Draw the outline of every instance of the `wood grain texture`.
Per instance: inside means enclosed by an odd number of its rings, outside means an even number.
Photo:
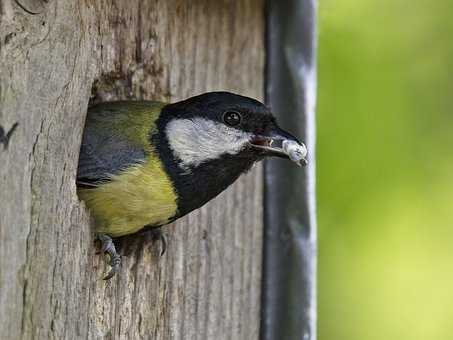
[[[100,279],[106,269],[105,261],[96,254],[87,211],[76,195],[75,178],[80,141],[88,102],[121,98],[140,99],[177,100],[209,90],[229,90],[262,99],[264,50],[263,5],[261,0],[213,1],[155,1],[87,1],[26,1],[0,0],[0,124],[6,132],[17,122],[18,126],[11,136],[8,149],[0,145],[0,331],[1,339],[254,339],[258,338],[262,240],[262,171],[259,165],[204,208],[167,227],[169,250],[162,258],[158,256],[159,248],[152,244],[142,246],[140,238],[128,238],[124,243],[126,254],[121,275],[106,283]]]

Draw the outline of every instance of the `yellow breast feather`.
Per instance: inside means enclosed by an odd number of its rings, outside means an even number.
[[[171,182],[164,170],[161,162],[155,154],[151,154],[146,162],[132,166],[117,175],[110,176],[112,180],[96,188],[88,189],[79,189],[80,198],[84,200],[96,222],[96,232],[108,234],[113,237],[117,237],[137,232],[146,225],[161,225],[167,223],[177,212],[177,197]]]

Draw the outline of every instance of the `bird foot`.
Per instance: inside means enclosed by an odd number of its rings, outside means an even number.
[[[166,251],[167,247],[167,242],[165,234],[160,227],[156,228],[153,228],[149,230],[153,242],[158,241],[162,242],[161,243],[161,249],[160,256],[163,256]]]
[[[118,272],[119,272],[121,265],[121,257],[117,252],[115,246],[111,237],[107,235],[103,234],[98,235],[98,237],[102,245],[101,248],[102,253],[106,253],[109,254],[110,258],[110,262],[109,263],[111,267],[111,269],[107,275],[102,279],[105,280],[109,280]]]

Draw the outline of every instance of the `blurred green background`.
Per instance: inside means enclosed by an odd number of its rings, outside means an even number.
[[[416,1],[398,0],[319,0],[319,79],[317,119],[318,137],[317,190],[318,196],[319,246],[318,302],[319,306],[318,331],[320,340],[453,340],[453,0]]]

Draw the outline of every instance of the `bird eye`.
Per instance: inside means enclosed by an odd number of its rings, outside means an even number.
[[[236,126],[240,124],[242,119],[241,115],[238,112],[234,111],[228,111],[223,114],[223,119],[224,123],[230,126]]]

